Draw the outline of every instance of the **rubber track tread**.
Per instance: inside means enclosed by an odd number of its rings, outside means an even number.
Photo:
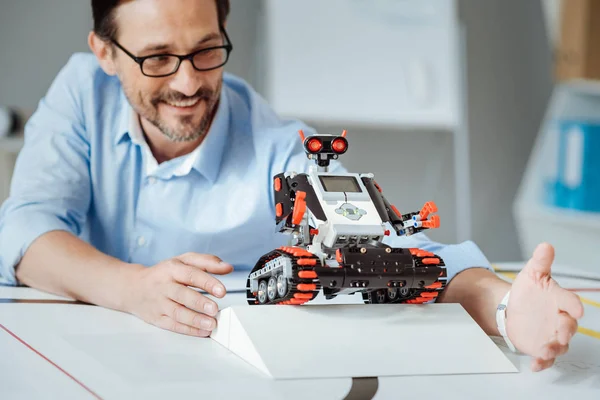
[[[308,279],[298,277],[299,271],[314,271],[314,266],[310,265],[298,265],[299,260],[315,259],[318,266],[321,260],[304,249],[295,247],[282,247],[261,257],[249,275],[258,270],[264,267],[267,262],[279,257],[286,257],[291,260],[293,277],[291,281],[288,278],[288,292],[282,297],[278,297],[271,302],[267,297],[267,302],[260,304],[255,294],[250,291],[250,278],[247,279],[247,300],[249,305],[270,305],[274,304],[285,305],[300,305],[312,300],[318,295],[321,289],[321,285],[318,278]],[[311,284],[315,286],[315,290],[303,291],[298,289],[298,284]],[[294,298],[295,293],[311,294],[310,297],[299,299]]]

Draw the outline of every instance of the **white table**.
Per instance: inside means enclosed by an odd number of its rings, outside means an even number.
[[[593,399],[600,395],[600,292],[585,291],[578,293],[584,298],[585,314],[580,323],[580,333],[574,337],[569,354],[559,358],[554,368],[538,373],[529,372],[529,357],[510,354],[499,341],[500,346],[520,370],[519,374],[491,374],[370,378],[362,379],[271,380],[212,340],[187,337],[158,329],[128,315],[92,306],[77,303],[28,288],[0,287],[0,399],[73,398],[127,398],[185,398],[222,399],[233,398],[256,399],[354,399],[440,398],[450,399],[481,398],[495,399],[522,398],[562,399],[572,395]],[[600,289],[600,282],[557,278],[564,287]],[[231,294],[221,306],[243,302],[244,294]],[[335,360],[327,360],[326,355],[314,362],[330,362],[335,369]]]

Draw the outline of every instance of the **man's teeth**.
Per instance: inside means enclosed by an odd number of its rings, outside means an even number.
[[[196,99],[192,99],[183,101],[167,101],[167,104],[177,107],[190,107],[198,103],[199,99],[197,97]]]

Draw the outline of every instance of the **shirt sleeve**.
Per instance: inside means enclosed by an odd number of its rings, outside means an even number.
[[[4,203],[0,209],[0,284],[9,285],[16,285],[15,268],[33,241],[43,234],[51,231],[62,230],[76,235],[80,234],[89,207],[91,192],[89,168],[89,142],[86,138],[82,113],[83,108],[81,94],[90,84],[78,79],[78,61],[73,57],[59,73],[25,127],[25,144],[18,156],[12,178],[9,198]]]

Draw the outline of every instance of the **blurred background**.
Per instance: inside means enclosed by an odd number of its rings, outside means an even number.
[[[480,246],[492,262],[521,260],[529,256],[535,243],[546,240],[557,246],[557,258],[572,261],[573,253],[586,241],[592,246],[600,226],[598,197],[590,196],[593,178],[589,154],[600,92],[595,86],[600,62],[585,33],[595,35],[589,16],[599,13],[591,0],[569,0],[569,12],[561,11],[561,1],[479,0],[374,1],[356,0],[302,1],[282,0],[231,0],[231,12],[227,29],[235,49],[225,70],[248,80],[283,116],[301,118],[325,134],[347,129],[351,148],[342,161],[353,172],[373,172],[388,198],[403,212],[416,211],[429,199],[438,203],[442,226],[428,235],[435,240],[448,243],[471,239]],[[0,7],[0,108],[15,110],[26,120],[72,52],[87,51],[86,37],[92,25],[89,1],[71,0],[3,2]],[[12,166],[22,143],[19,125],[0,135],[0,202],[8,196]],[[564,137],[572,130],[580,132],[575,140]],[[561,181],[562,173],[567,173],[568,183]]]

